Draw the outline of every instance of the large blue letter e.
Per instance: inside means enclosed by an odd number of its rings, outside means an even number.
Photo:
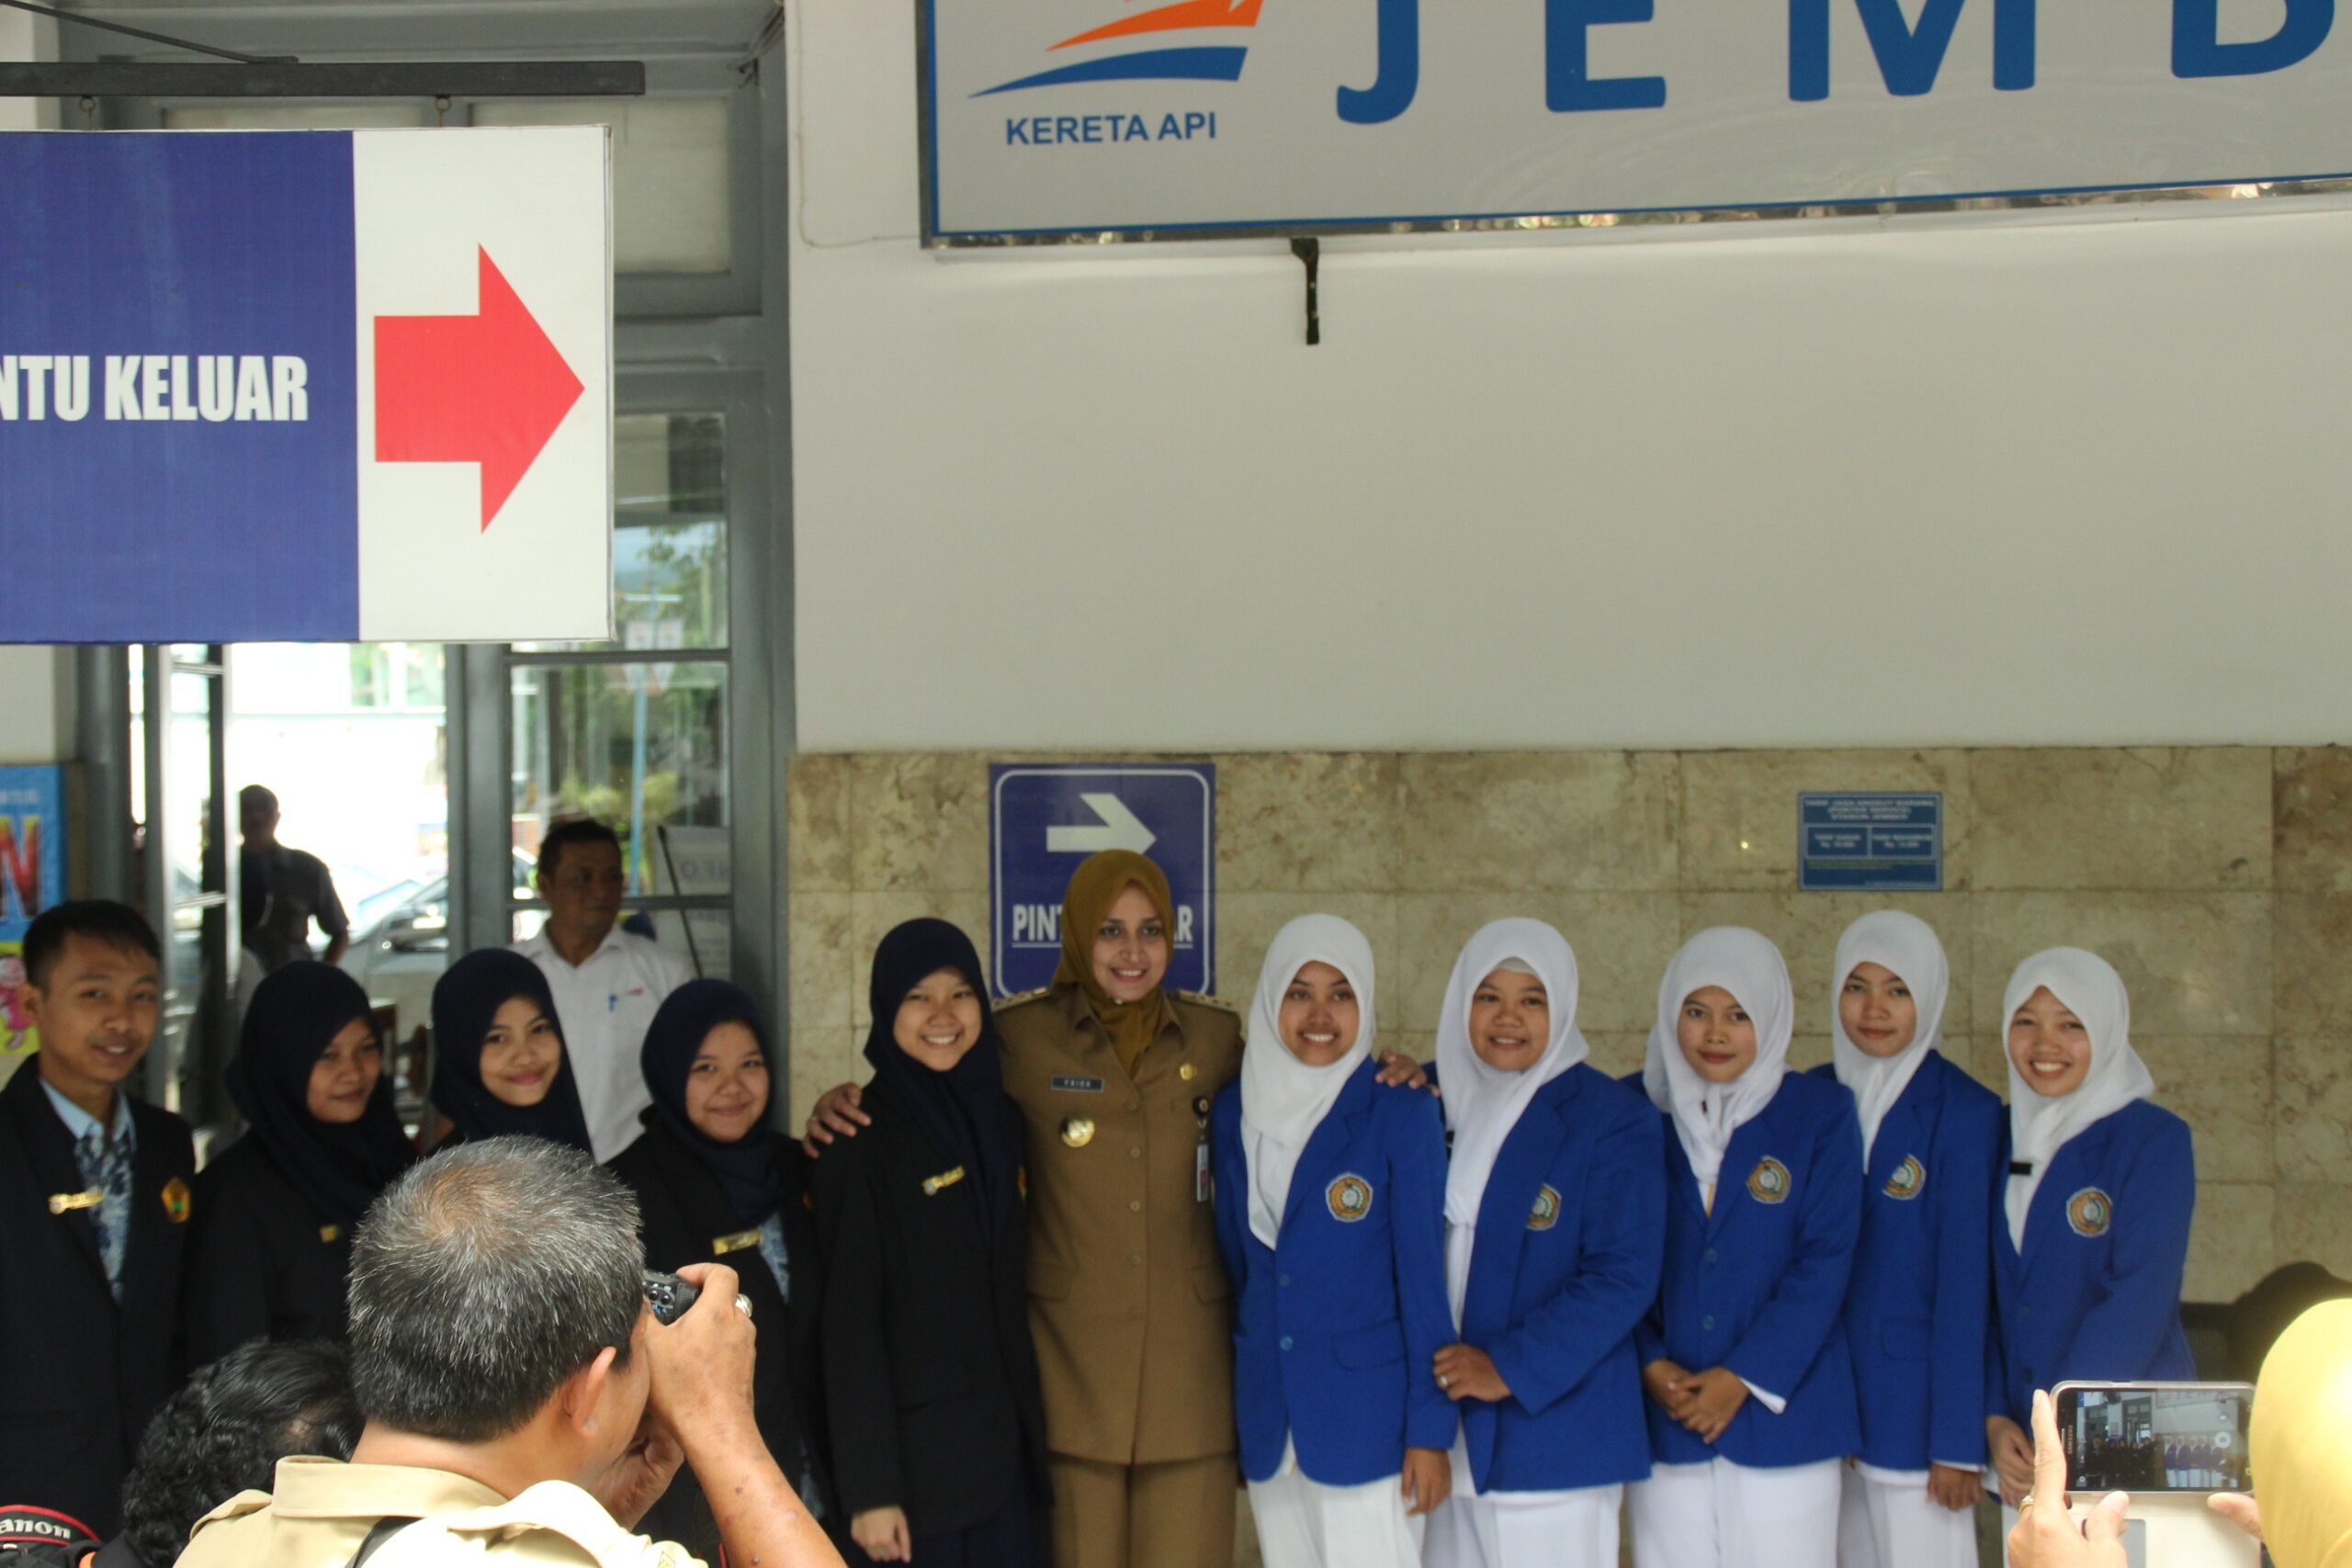
[[[1340,119],[1355,124],[1377,124],[1395,119],[1409,107],[1418,91],[1419,56],[1418,0],[1377,0],[1378,62],[1376,81],[1365,90],[1340,86],[1336,96]]]
[[[2175,0],[2172,63],[2177,77],[2190,78],[2261,74],[2285,69],[2309,57],[2324,42],[2332,28],[2335,0],[2286,0],[2287,17],[2278,31],[2267,39],[2223,43],[2219,40],[2219,0]]]
[[[1662,76],[1593,79],[1589,71],[1588,30],[1595,25],[1649,22],[1654,15],[1654,0],[1546,0],[1547,107],[1554,112],[1656,108],[1667,102],[1667,82]]]

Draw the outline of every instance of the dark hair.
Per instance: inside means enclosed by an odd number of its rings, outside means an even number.
[[[243,787],[239,793],[239,803],[241,811],[258,803],[266,804],[266,809],[274,814],[279,810],[279,802],[274,792],[266,786],[255,783]]]
[[[645,1306],[638,1205],[629,1190],[578,1148],[531,1136],[503,1135],[452,1147],[412,1168],[374,1202],[355,1238],[348,1291],[355,1390],[368,1417],[398,1430],[455,1442],[485,1442],[521,1427],[575,1373],[607,1346],[628,1357],[631,1335]]]
[[[616,854],[621,852],[620,840],[615,829],[604,823],[589,818],[575,818],[560,822],[548,832],[541,843],[536,865],[536,874],[542,878],[552,877],[565,848],[576,844],[600,843],[611,846]]]
[[[348,1460],[363,1423],[351,1386],[349,1353],[335,1343],[254,1340],[203,1368],[157,1410],[140,1443],[137,1463],[124,1483],[122,1535],[142,1562],[161,1566],[176,1561],[198,1520],[241,1491],[272,1489],[277,1461],[292,1453]]]
[[[112,900],[87,899],[63,901],[38,913],[23,937],[21,957],[28,982],[34,988],[45,991],[51,975],[69,938],[79,936],[127,953],[135,951],[160,964],[161,947],[153,929],[137,909]]]

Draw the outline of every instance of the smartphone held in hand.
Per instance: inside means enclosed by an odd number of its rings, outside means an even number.
[[[2134,1494],[2249,1492],[2247,1434],[2254,1388],[2246,1383],[2160,1382],[2097,1383],[2069,1382],[2053,1389],[2060,1436],[2066,1452],[2068,1491],[2095,1496],[2116,1489]]]

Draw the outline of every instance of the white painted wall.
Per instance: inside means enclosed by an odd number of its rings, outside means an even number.
[[[71,661],[62,650],[40,646],[0,646],[0,764],[54,761],[72,756]],[[56,59],[55,23],[27,12],[0,8],[0,61]],[[0,97],[0,131],[50,129],[53,120],[53,106],[45,101]],[[5,598],[0,598],[0,616],[6,616]]]
[[[1274,248],[940,258],[918,249],[912,6],[815,0],[794,9],[795,207],[790,215],[799,740],[806,749],[1487,747],[2308,741],[2352,736],[2352,550],[2343,432],[2352,409],[2352,211],[2207,205],[2134,209],[2132,220],[1919,220],[1845,229],[1770,224],[1729,237],[1326,251],[1323,347],[1301,347],[1301,268]]]

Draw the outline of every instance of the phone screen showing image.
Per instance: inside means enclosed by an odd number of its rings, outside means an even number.
[[[2245,1384],[2132,1384],[2128,1385],[2065,1385],[2058,1391],[2058,1420],[2068,1460],[2068,1491],[2096,1496],[2110,1491],[2203,1494],[2250,1491],[2246,1435],[2253,1390]]]

